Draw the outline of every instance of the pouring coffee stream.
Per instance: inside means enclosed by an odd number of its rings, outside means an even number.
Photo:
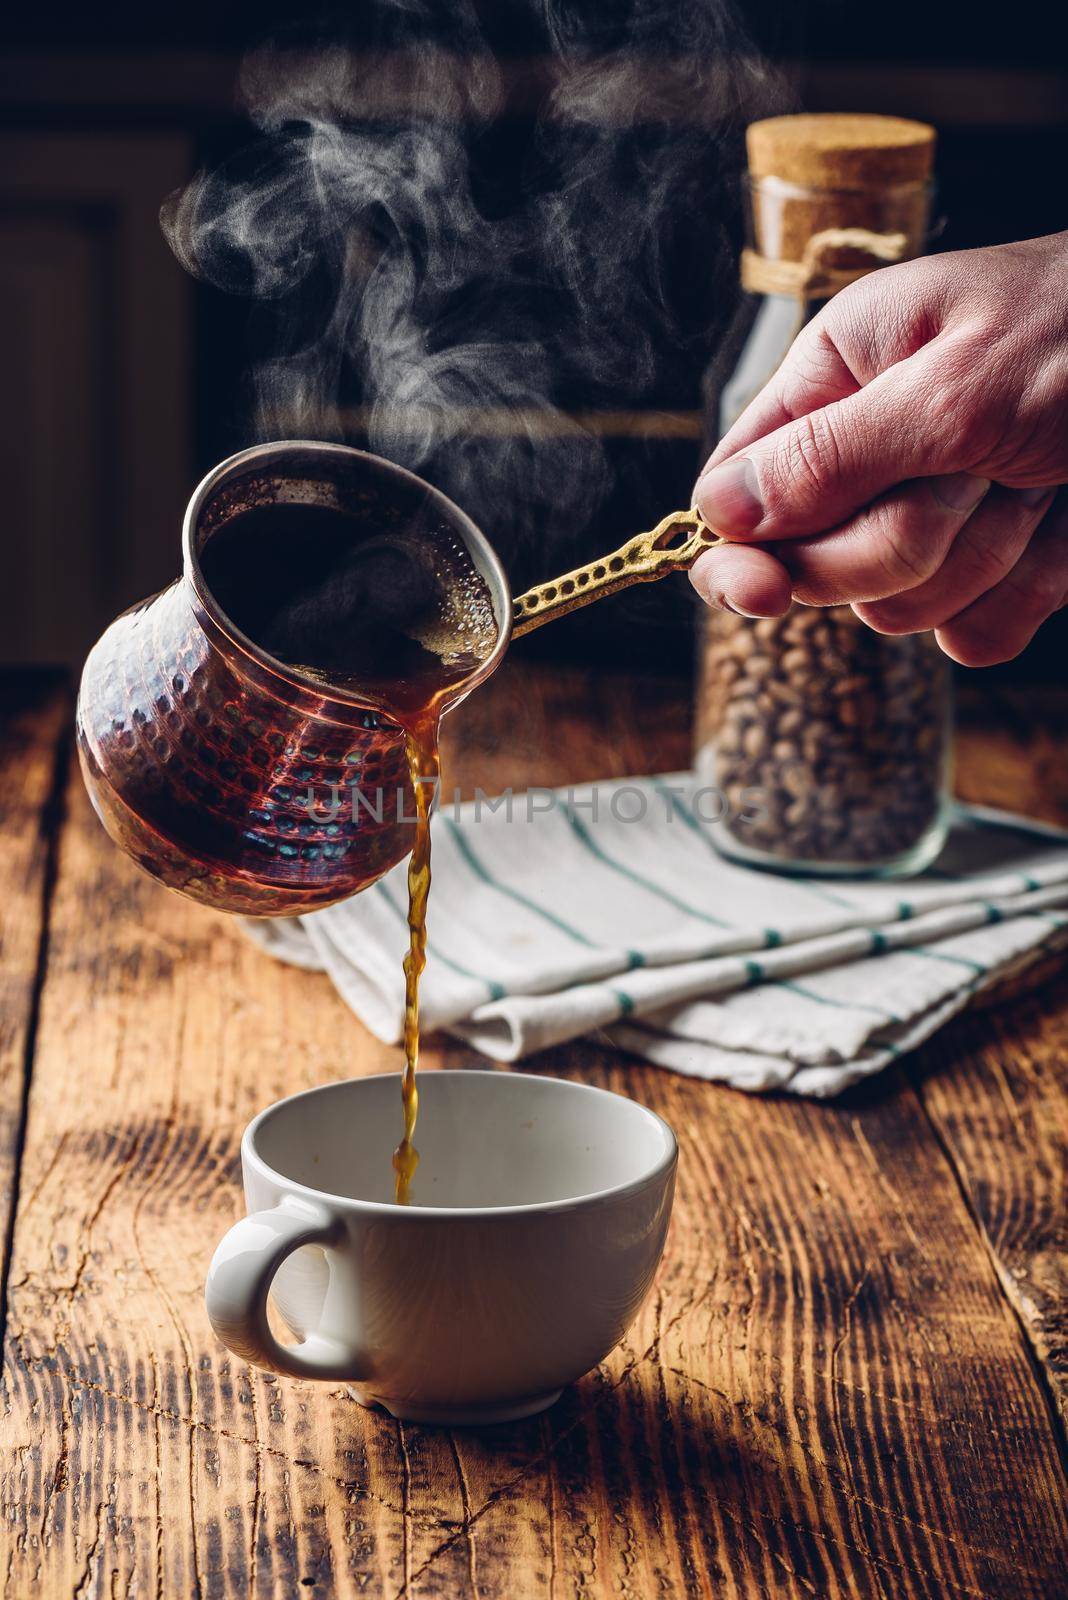
[[[635,536],[616,551],[529,590],[513,600],[511,637],[519,636],[576,609],[636,583],[652,581],[668,573],[686,570],[716,538],[697,512],[670,514],[653,529]],[[413,1141],[418,1108],[417,1072],[419,1044],[418,988],[426,950],[426,910],[430,885],[430,804],[423,785],[430,778],[432,789],[438,781],[440,766],[437,741],[439,717],[433,715],[406,729],[409,767],[417,805],[416,834],[408,872],[409,910],[409,947],[404,963],[406,986],[404,1033],[405,1065],[402,1088],[405,1133],[393,1156],[396,1203],[407,1204],[419,1157]]]
[[[409,855],[405,1006],[404,1137],[394,1157],[397,1200],[406,1201],[415,1167],[420,976],[424,965],[430,870],[430,815],[439,769],[439,719],[496,669],[511,638],[631,585],[686,569],[717,537],[694,511],[674,513],[601,558],[512,597],[499,558],[461,509],[415,475],[374,456],[337,445],[297,442],[254,447],[209,472],[192,497],[183,527],[183,574],[172,586],[117,619],[92,649],[83,671],[77,719],[79,757],[91,799],[109,835],[147,871],[178,891],[223,910],[266,917],[306,913],[356,894]],[[414,844],[410,815],[361,812],[356,793],[371,783],[382,793],[416,792]],[[354,789],[350,815],[322,812],[310,797],[345,780]]]

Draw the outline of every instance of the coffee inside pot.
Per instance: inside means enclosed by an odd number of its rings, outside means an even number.
[[[322,504],[296,498],[236,507],[228,518],[206,532],[199,554],[202,577],[223,614],[260,649],[303,674],[377,705],[388,715],[421,713],[431,701],[446,703],[495,651],[500,631],[490,588],[461,537],[418,492],[400,496],[394,479],[387,495],[364,494],[362,507]]]

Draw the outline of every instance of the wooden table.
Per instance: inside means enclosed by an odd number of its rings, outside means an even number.
[[[1065,1251],[1067,1013],[1055,985],[959,1021],[896,1070],[833,1105],[752,1096],[671,1075],[588,1043],[547,1053],[537,1068],[617,1088],[663,1111],[679,1133],[683,1153],[675,1220],[656,1288],[623,1346],[542,1418],[484,1433],[428,1430],[360,1409],[338,1389],[278,1380],[230,1358],[207,1326],[201,1284],[214,1243],[240,1211],[238,1136],[253,1111],[280,1095],[342,1075],[397,1068],[398,1052],[375,1042],[347,1013],[326,979],[272,964],[228,923],[146,880],[104,839],[69,760],[69,694],[61,680],[7,681],[0,786],[4,1004],[0,1056],[5,1298],[3,1557],[7,1596],[411,1596],[554,1600],[704,1596],[1051,1597],[1068,1594],[1065,1471],[1068,1273]],[[517,658],[453,720],[446,769],[467,784],[555,783],[685,764],[687,695],[679,684],[530,670]],[[1064,704],[1002,693],[971,702],[960,736],[959,790],[967,796],[1068,821]],[[464,1062],[467,1050],[433,1041],[425,1065]]]

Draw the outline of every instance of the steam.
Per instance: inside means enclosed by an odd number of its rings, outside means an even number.
[[[283,42],[254,51],[242,68],[238,95],[257,136],[247,148],[170,198],[161,217],[167,238],[186,269],[223,290],[253,298],[267,315],[272,353],[252,373],[258,437],[366,438],[372,449],[422,473],[450,493],[505,545],[570,538],[598,512],[614,481],[602,417],[634,407],[668,411],[695,403],[697,373],[732,296],[733,248],[726,231],[743,122],[782,105],[780,82],[757,58],[728,0],[630,0],[626,4],[525,0],[519,10],[532,55],[518,67],[496,52],[470,0],[384,0],[360,44]]]

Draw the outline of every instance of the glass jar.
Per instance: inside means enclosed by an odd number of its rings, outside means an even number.
[[[863,625],[848,606],[812,608],[797,604],[782,618],[756,621],[730,613],[708,612],[699,631],[695,767],[701,782],[722,791],[721,820],[710,834],[724,855],[785,871],[845,876],[911,873],[935,858],[945,838],[951,737],[950,670],[932,635],[880,636]],[[712,369],[706,395],[714,436],[722,436],[777,369],[800,329],[828,297],[879,265],[919,254],[929,212],[933,129],[901,119],[859,116],[801,116],[770,119],[749,128],[748,244],[742,260],[744,345],[730,375]]]
[[[722,853],[736,860],[792,872],[845,876],[901,874],[920,870],[937,856],[946,835],[950,740],[949,664],[930,633],[887,638],[865,627],[848,606],[813,608],[795,605],[783,618],[754,621],[728,612],[708,612],[698,688],[696,769],[699,781],[722,794],[721,818],[711,834]]]

